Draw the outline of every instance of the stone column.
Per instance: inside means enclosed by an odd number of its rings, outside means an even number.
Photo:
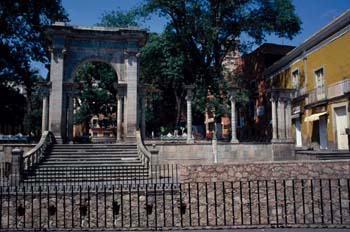
[[[276,106],[277,100],[276,102],[276,97],[272,96],[270,100],[271,102],[272,124],[272,142],[276,141],[278,139],[277,134],[277,123]]]
[[[127,65],[127,89],[126,96],[127,94],[126,108],[125,129],[126,135],[125,139],[131,141],[136,141],[137,118],[137,109],[138,105],[137,101],[138,97],[137,89],[138,79],[138,68],[137,53],[133,50],[129,50],[127,54],[128,57],[126,67]]]
[[[279,140],[285,140],[286,136],[285,135],[285,103],[285,99],[284,99],[280,97],[278,100],[278,132],[278,136]]]
[[[120,142],[122,139],[122,102],[123,96],[119,93],[118,92],[116,99],[117,97],[117,142]]]
[[[48,126],[49,110],[49,92],[48,90],[44,90],[43,93],[43,99],[42,116],[42,133],[48,130]]]
[[[236,129],[236,110],[235,105],[236,107],[236,100],[235,102],[236,97],[236,93],[238,89],[232,89],[231,92],[230,96],[231,106],[231,143],[239,143],[238,138],[237,140]]]
[[[192,90],[194,89],[194,86],[190,85],[186,86],[185,87],[187,91],[186,99],[187,103],[187,143],[193,143],[194,141],[192,134],[192,108],[191,103],[192,105],[193,94]]]
[[[292,134],[291,125],[292,127],[291,118],[291,112],[292,114],[291,105],[291,100],[289,99],[287,99],[286,104],[286,119],[285,117],[286,123],[286,139],[288,140],[292,140]]]
[[[73,130],[74,122],[73,124],[74,114],[74,93],[70,92],[69,91],[67,95],[68,99],[67,98],[68,102],[67,116],[68,126],[67,130],[69,131],[67,133],[68,137],[68,141],[69,143],[73,143]]]
[[[52,83],[50,99],[49,112],[49,130],[53,132],[58,143],[62,143],[64,135],[62,134],[64,125],[62,125],[63,114],[62,109],[63,111],[63,86],[64,64],[64,56],[65,50],[63,46],[56,46],[51,50],[51,55],[50,79]]]
[[[146,97],[145,99],[146,93],[144,88],[143,88],[141,89],[140,90],[140,122],[141,136],[144,140],[145,136],[146,129],[145,118],[145,113]]]

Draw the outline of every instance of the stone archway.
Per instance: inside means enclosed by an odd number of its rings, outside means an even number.
[[[59,142],[67,141],[71,136],[73,128],[72,123],[73,112],[72,95],[74,91],[74,87],[73,82],[75,69],[82,63],[88,60],[99,60],[110,64],[116,72],[118,79],[118,99],[124,97],[124,132],[123,136],[126,141],[134,141],[136,136],[136,131],[139,119],[137,118],[138,106],[138,54],[140,47],[145,44],[147,34],[146,31],[133,28],[116,28],[96,27],[68,26],[63,23],[56,23],[47,28],[47,34],[52,43],[51,50],[51,56],[50,79],[51,89],[49,99],[48,115],[48,130],[52,131]],[[42,125],[47,125],[44,121]]]

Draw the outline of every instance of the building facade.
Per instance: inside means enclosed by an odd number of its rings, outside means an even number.
[[[242,70],[246,85],[245,88],[249,90],[250,94],[250,100],[247,106],[238,107],[239,130],[238,128],[239,136],[241,141],[249,140],[262,142],[271,141],[271,110],[268,89],[270,88],[269,84],[264,77],[264,71],[275,62],[281,58],[294,48],[293,46],[282,45],[269,43],[264,43],[249,54],[244,55],[242,58]]]
[[[350,12],[348,10],[315,33],[266,70],[265,75],[267,79],[275,89],[293,89],[292,100],[292,110],[291,114],[292,124],[292,134],[297,147],[304,147],[318,149],[334,149],[343,150],[349,148],[346,130],[349,126],[349,101],[350,79]]]

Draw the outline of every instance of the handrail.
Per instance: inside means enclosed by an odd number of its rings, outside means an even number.
[[[33,148],[29,151],[24,154],[22,158],[23,162],[23,164],[21,168],[22,170],[20,171],[26,171],[33,170],[36,164],[37,165],[44,157],[45,151],[48,145],[50,145],[56,142],[53,133],[49,131],[44,131],[40,140],[38,144]]]
[[[140,159],[141,159],[142,163],[148,167],[149,167],[150,160],[151,154],[146,148],[141,137],[141,134],[139,130],[137,130],[136,133],[137,146]]]

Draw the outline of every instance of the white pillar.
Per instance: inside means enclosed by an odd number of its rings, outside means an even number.
[[[145,96],[142,96],[141,101],[141,107],[140,105],[141,109],[141,135],[144,140],[145,137],[146,128],[145,115],[145,111],[146,101]]]
[[[230,97],[231,105],[231,138],[232,136],[231,141],[231,143],[239,143],[239,142],[236,135],[236,113],[235,104],[236,106],[235,97],[233,96]]]
[[[285,135],[285,116],[285,105],[284,100],[283,98],[279,98],[278,101],[278,136],[279,140],[285,140],[286,136]]]
[[[126,118],[124,118],[125,124],[125,131],[126,135],[125,139],[128,140],[132,141],[136,140],[137,118],[137,113],[138,101],[137,103],[138,95],[137,91],[138,75],[138,68],[137,55],[135,51],[129,51],[127,55],[128,55],[127,64],[126,63],[127,69],[127,91],[126,96],[127,94],[126,109]]]
[[[192,134],[192,109],[191,105],[192,97],[191,95],[187,95],[186,97],[187,105],[187,143],[193,143],[194,141]]]
[[[49,109],[49,93],[44,93],[43,101],[42,114],[42,134],[43,132],[48,130],[48,123],[49,111],[48,113]]]
[[[68,107],[67,111],[68,131],[68,142],[71,143],[73,142],[73,130],[74,122],[73,124],[74,114],[74,94],[72,93],[68,93]]]
[[[289,98],[286,102],[286,120],[285,118],[286,122],[286,137],[288,140],[292,140],[292,133],[291,126],[292,128],[291,117],[291,101]]]
[[[276,99],[273,97],[272,96],[270,100],[271,102],[271,106],[272,122],[272,142],[277,140],[278,139],[277,136],[277,128],[278,130],[277,125],[276,104]]]
[[[62,47],[57,47],[52,49],[51,56],[50,79],[52,83],[51,90],[49,109],[49,130],[53,132],[55,136],[58,143],[62,143],[63,136],[63,127],[62,123],[63,115],[63,105],[64,101],[63,92],[63,84],[64,62],[64,55],[65,49]]]
[[[123,97],[122,96],[118,94],[117,97],[117,142],[120,142],[122,139],[122,101]]]

